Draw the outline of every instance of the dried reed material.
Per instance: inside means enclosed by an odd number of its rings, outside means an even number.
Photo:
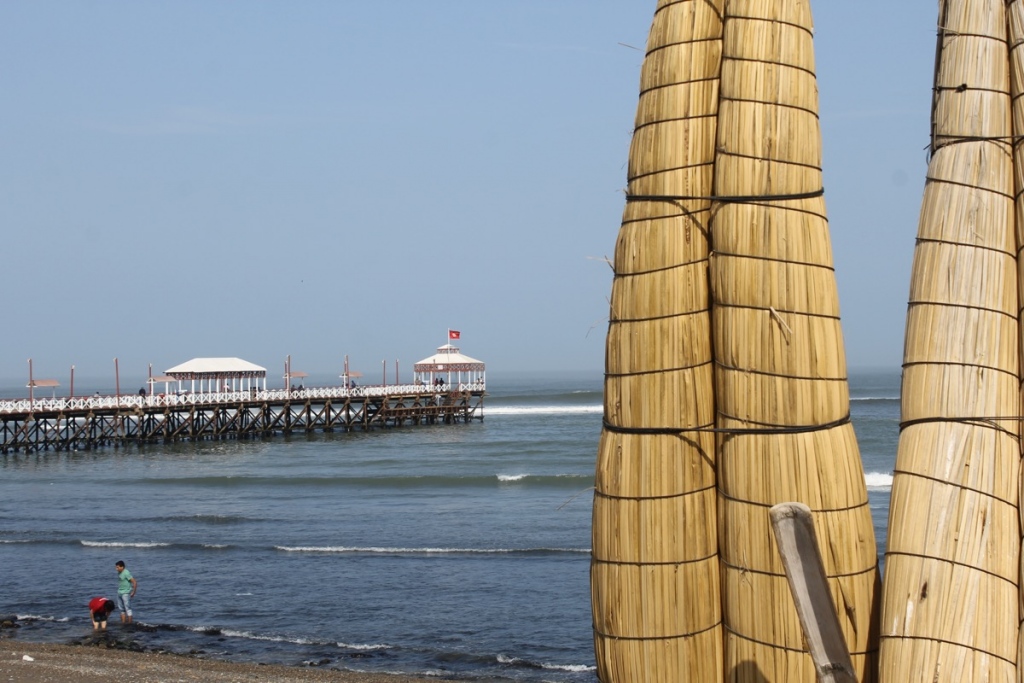
[[[1020,392],[1017,240],[1013,210],[1009,60],[1004,3],[998,0],[953,0],[940,4],[932,130],[932,148],[915,249],[905,343],[901,431],[892,491],[881,616],[880,681],[1016,681],[1019,625],[1020,522],[1019,518]]]
[[[681,680],[721,682],[723,675],[713,435],[705,430],[714,420],[707,265],[707,229],[717,117],[723,0],[659,0],[641,73],[641,90],[629,160],[629,195],[616,248],[606,360],[605,423],[598,451],[593,520],[591,585],[598,678],[605,683]]]
[[[1009,69],[1011,100],[1011,129],[1013,133],[1012,161],[1014,172],[1014,210],[1016,245],[1018,269],[1018,296],[1020,301],[1024,301],[1024,274],[1021,270],[1022,257],[1024,253],[1024,153],[1020,147],[1024,134],[1024,0],[1009,0],[1006,5],[1009,52]],[[1021,542],[1022,549],[1018,574],[1018,639],[1017,660],[1018,666],[1017,681],[1024,680],[1024,667],[1020,666],[1024,658],[1024,593],[1020,590],[1024,585],[1024,538]],[[1020,502],[1024,496],[1024,471],[1018,481],[1018,516],[1019,528],[1024,535],[1024,509],[1021,509]],[[1024,345],[1024,316],[1019,316],[1021,320],[1020,344]],[[1022,381],[1021,411],[1024,415],[1024,381]],[[1024,367],[1020,371],[1024,376]]]
[[[874,621],[878,579],[874,537],[860,457],[849,416],[849,396],[828,227],[821,196],[820,138],[810,10],[806,0],[731,0],[726,9],[714,194],[723,198],[710,225],[714,255],[710,265],[718,422],[718,479],[726,678],[730,681],[816,681],[771,529],[769,506],[784,501],[802,501],[812,509],[829,581],[859,680],[874,680],[877,649]]]
[[[1006,99],[1009,89],[1009,64],[1006,42],[1006,16],[1001,3],[991,0],[945,0],[940,5],[939,29],[940,39],[936,57],[935,93],[932,118],[933,152],[949,142],[958,142],[965,138],[978,137],[987,138],[998,137],[1007,142],[1011,131]]]
[[[903,476],[893,490],[893,504],[919,506],[921,515],[931,521],[922,535],[920,525],[893,527],[891,548],[916,548],[921,556],[913,555],[906,561],[917,564],[937,557],[952,558],[959,564],[993,549],[993,544],[1001,544],[1017,535],[1017,508],[1012,503],[1016,495],[1017,482],[978,461],[980,452],[986,460],[991,452],[1011,456],[1015,440],[1010,436],[981,426],[965,431],[962,424],[941,423],[942,432],[919,424],[906,428],[914,434],[908,437],[921,452],[932,452],[955,445],[957,449],[943,468],[948,478],[964,476],[956,483],[939,483],[921,476]],[[994,553],[986,566],[990,580],[981,582],[982,590],[994,593],[1011,591],[1011,603],[1004,605],[987,602],[982,633],[996,622],[992,614],[1009,611],[1015,622],[1017,609],[1016,584],[1018,561],[1016,552]],[[900,604],[898,618],[930,621],[922,614],[936,614],[933,628],[951,632],[965,631],[971,625],[944,618],[936,611],[944,595],[936,584],[927,589],[933,599],[921,601],[908,617]],[[928,572],[936,571],[932,566],[948,571],[948,563],[929,562]],[[963,600],[964,594],[957,592],[948,594],[951,604]],[[1014,641],[1011,648],[1004,644],[1001,656],[1006,656],[1017,648]],[[972,570],[972,565],[965,565],[964,571]],[[944,637],[955,642],[965,641]]]
[[[676,680],[699,681],[720,681],[722,674],[721,657],[714,654],[721,651],[721,633],[719,628],[707,632],[696,634],[686,639],[677,639],[662,641],[655,639],[597,639],[595,652],[597,661],[606,663],[599,674],[600,681],[672,681]],[[685,662],[686,679],[679,679],[680,662]],[[695,653],[704,653],[705,657],[695,656]]]

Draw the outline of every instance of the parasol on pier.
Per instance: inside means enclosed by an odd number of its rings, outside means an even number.
[[[37,388],[50,388],[52,391],[52,397],[55,397],[56,388],[60,386],[60,383],[54,379],[31,379],[25,386],[33,390]]]
[[[168,375],[158,375],[149,377],[147,381],[149,385],[150,393],[154,393],[156,383],[164,383],[164,394],[171,394],[170,384],[179,382],[178,378]]]

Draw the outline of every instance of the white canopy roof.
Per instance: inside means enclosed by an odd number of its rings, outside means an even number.
[[[433,369],[440,370],[483,370],[485,366],[484,362],[462,354],[459,349],[449,344],[437,348],[438,353],[420,361],[415,364],[414,370],[418,372],[429,371]]]
[[[195,358],[191,360],[166,370],[164,374],[180,378],[188,378],[186,376],[245,376],[249,377],[256,376],[265,376],[266,369],[244,360],[237,358]]]

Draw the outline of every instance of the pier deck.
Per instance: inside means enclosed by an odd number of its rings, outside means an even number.
[[[173,441],[260,438],[297,433],[367,430],[405,426],[465,422],[483,419],[484,384],[480,383],[449,386],[397,385],[386,386],[322,387],[236,392],[133,395],[0,400],[0,454],[25,452],[85,450],[107,446],[166,443]]]

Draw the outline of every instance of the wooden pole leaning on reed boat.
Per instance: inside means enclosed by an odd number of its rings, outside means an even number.
[[[800,621],[816,671],[818,683],[855,683],[856,677],[828,583],[815,532],[810,508],[800,503],[787,502],[775,505],[769,511],[776,541]]]
[[[905,342],[900,434],[891,498],[881,619],[880,680],[884,683],[1018,682],[1019,582],[1020,352],[1017,239],[1014,233],[1010,86],[1005,0],[945,0],[940,7],[932,124],[932,144],[913,260]]]
[[[641,74],[641,89],[629,158],[628,196],[616,245],[606,357],[604,421],[596,467],[592,538],[591,591],[597,675],[603,683],[684,681],[718,683],[723,679],[714,450],[714,413],[709,301],[707,282],[707,234],[718,101],[723,0],[658,0]]]
[[[874,681],[877,661],[877,551],[859,452],[850,419],[847,374],[822,183],[820,136],[810,8],[806,0],[730,0],[726,4],[713,211],[709,271],[712,287],[720,533],[726,680],[730,682],[812,683],[817,677],[770,528],[769,507],[783,501],[798,501],[814,509],[829,586],[835,600],[858,681]]]

